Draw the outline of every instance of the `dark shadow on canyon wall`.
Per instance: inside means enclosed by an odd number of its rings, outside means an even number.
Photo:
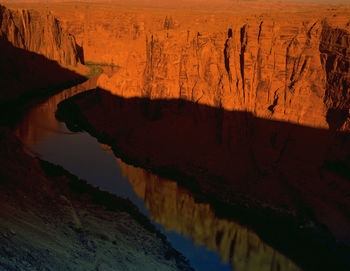
[[[253,229],[263,240],[289,257],[305,270],[348,270],[350,266],[350,180],[349,176],[350,150],[349,134],[335,131],[299,126],[294,124],[253,117],[252,113],[228,111],[182,100],[152,100],[140,98],[127,99],[115,96],[106,91],[100,89],[78,95],[60,104],[58,108],[57,117],[62,120],[73,130],[82,129],[86,130],[103,142],[112,146],[115,154],[128,163],[145,168],[165,177],[175,180],[193,193],[197,202],[209,202],[215,212],[216,216],[236,221]]]
[[[49,59],[44,56],[19,48],[15,47],[8,41],[0,38],[0,105],[1,115],[0,122],[4,125],[8,125],[12,122],[14,117],[19,111],[23,111],[25,104],[32,100],[41,96],[47,96],[62,89],[67,88],[72,85],[85,80],[85,77],[75,72],[61,66],[55,61]]]
[[[80,63],[85,64],[84,52],[84,48],[81,46],[77,44],[76,43],[77,51],[77,57],[80,62]]]

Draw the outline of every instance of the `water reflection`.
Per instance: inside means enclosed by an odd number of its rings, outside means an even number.
[[[93,79],[50,97],[44,102],[32,108],[15,128],[15,132],[25,145],[48,161],[61,165],[74,174],[94,185],[119,196],[126,197],[133,201],[143,213],[149,216],[157,224],[173,245],[177,249],[190,259],[192,265],[198,270],[240,270],[253,271],[276,270],[293,271],[299,269],[293,262],[266,244],[252,231],[232,221],[217,218],[209,204],[196,202],[192,194],[188,191],[178,186],[176,182],[156,176],[142,169],[125,164],[119,158],[115,164],[115,158],[109,147],[99,143],[87,133],[71,133],[64,124],[57,121],[55,115],[58,103],[81,92],[94,88],[97,80]]]
[[[65,125],[57,121],[55,117],[55,113],[57,109],[57,105],[64,100],[87,90],[94,89],[97,83],[97,76],[81,84],[79,84],[63,91],[51,96],[46,100],[30,109],[25,115],[15,129],[14,133],[28,146],[35,146],[47,138],[58,136],[63,133],[67,134],[71,133],[61,127]]]
[[[175,231],[189,237],[198,245],[203,245],[209,249],[219,253],[223,262],[230,262],[232,266],[232,270],[252,270],[257,271],[270,270],[301,270],[292,261],[266,244],[251,230],[232,221],[217,218],[209,204],[195,202],[195,199],[189,191],[178,186],[176,182],[151,174],[145,170],[128,165],[117,159],[123,175],[129,180],[138,196],[144,200],[153,220],[161,224],[168,231]]]

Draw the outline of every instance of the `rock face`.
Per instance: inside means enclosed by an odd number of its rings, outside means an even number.
[[[104,90],[83,98],[70,101],[61,107],[61,116],[65,119],[79,125],[112,145],[118,154],[128,161],[175,178],[192,189],[231,206],[240,205],[249,208],[261,208],[302,218],[301,228],[321,229],[325,225],[337,241],[349,247],[350,203],[347,194],[349,190],[350,147],[349,132],[350,85],[349,54],[350,31],[349,10],[323,10],[312,13],[291,13],[249,16],[230,13],[212,14],[208,12],[178,13],[163,10],[155,12],[150,11],[140,14],[121,11],[112,24],[121,26],[113,31],[120,39],[119,50],[113,62],[121,67],[113,76],[102,75],[97,83]],[[189,184],[190,180],[196,179],[195,184]]]
[[[139,60],[134,58],[114,76],[101,78],[99,83],[102,88],[109,90],[114,94],[126,97],[143,97],[151,99],[164,99],[175,98],[225,109],[251,112],[257,117],[284,121],[318,128],[347,129],[344,125],[349,117],[350,99],[349,87],[350,83],[349,57],[350,29],[347,15],[337,14],[336,20],[332,18],[309,18],[292,23],[270,18],[249,20],[245,23],[232,23],[230,27],[220,31],[204,32],[174,30],[170,28],[147,34],[145,40],[145,58]]]
[[[68,30],[76,36],[79,44],[84,47],[84,58],[88,61],[113,64],[122,67],[113,78],[101,78],[100,86],[118,95],[157,98],[179,98],[229,110],[249,111],[258,117],[286,121],[308,126],[346,130],[349,125],[349,49],[349,10],[346,6],[338,10],[312,4],[256,2],[241,2],[233,4],[224,0],[213,3],[202,2],[200,9],[197,2],[180,3],[186,8],[192,9],[185,12],[174,10],[174,3],[154,4],[160,5],[160,9],[144,8],[145,3],[137,0],[135,3],[106,5],[93,3],[69,4],[50,4],[50,8]],[[42,5],[32,5],[38,9],[43,9]],[[138,4],[140,9],[135,11],[134,6]],[[306,9],[311,11],[300,12]]]
[[[15,47],[19,48],[42,55],[51,60],[55,60],[62,65],[75,65],[82,62],[82,50],[76,43],[74,37],[62,28],[59,21],[49,12],[43,13],[33,10],[18,9],[14,10],[8,9],[4,6],[0,6],[0,38],[9,42]]]
[[[81,64],[82,57],[82,52],[75,42],[74,37],[62,29],[59,22],[50,13],[41,13],[36,11],[20,10],[11,10],[0,5],[0,70],[1,74],[0,81],[1,88],[0,97],[0,104],[7,103],[15,100],[20,97],[24,99],[36,95],[45,93],[58,87],[62,87],[69,83],[83,80],[83,76],[78,73],[84,72],[84,68]]]

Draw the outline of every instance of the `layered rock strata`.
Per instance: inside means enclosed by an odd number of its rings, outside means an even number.
[[[24,50],[42,55],[51,60],[53,60],[62,65],[75,65],[82,62],[82,49],[76,44],[75,37],[62,28],[60,22],[49,12],[39,12],[34,10],[20,9],[9,9],[3,6],[0,6],[1,19],[0,24],[0,38],[11,43],[14,47],[24,49]]]
[[[145,42],[144,59],[130,61],[111,78],[105,77],[101,78],[99,83],[101,87],[123,97],[142,97],[152,99],[181,99],[228,110],[248,111],[261,118],[279,120],[313,127],[346,130],[349,116],[350,100],[349,88],[350,82],[349,58],[350,30],[346,15],[337,15],[342,17],[336,20],[331,18],[317,18],[293,23],[280,21],[276,22],[272,19],[263,19],[240,24],[232,23],[232,27],[224,29],[220,32],[191,31],[167,29],[147,34]]]
[[[82,50],[75,42],[74,37],[61,28],[59,21],[48,12],[40,12],[32,10],[12,10],[0,5],[0,70],[1,74],[0,81],[1,88],[0,97],[0,104],[8,103],[19,98],[23,99],[36,95],[45,93],[52,91],[56,88],[65,86],[70,83],[83,80],[84,78],[81,74],[86,72],[82,64]]]

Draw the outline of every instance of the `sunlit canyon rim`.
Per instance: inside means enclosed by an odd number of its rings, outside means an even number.
[[[34,185],[37,192],[47,196],[54,209],[46,208],[52,231],[59,223],[70,224],[58,238],[62,250],[66,244],[75,256],[63,255],[56,247],[50,257],[50,246],[45,247],[39,242],[31,244],[38,251],[34,258],[43,253],[49,257],[38,266],[53,264],[54,271],[61,257],[66,267],[75,268],[81,261],[88,268],[124,270],[146,268],[150,270],[184,269],[219,270],[345,270],[350,266],[350,19],[350,8],[346,3],[335,5],[265,1],[191,1],[173,2],[133,1],[127,4],[117,1],[107,3],[54,1],[47,3],[10,3],[0,8],[1,63],[2,83],[3,125],[10,125],[31,155],[48,160],[55,147],[38,147],[50,139],[70,151],[65,136],[97,137],[98,154],[81,149],[81,155],[117,156],[114,165],[134,189],[132,200],[148,218],[138,213],[131,203],[85,185],[83,191],[85,196],[77,196],[74,176],[44,161],[22,154],[22,144],[4,127],[1,171],[3,192],[9,200],[3,200],[3,210],[13,210],[21,200],[22,189],[39,174],[43,183],[59,189],[54,192]],[[12,221],[13,226],[3,226],[2,246],[13,245],[1,252],[3,268],[15,268],[14,247],[21,233],[11,234],[17,220],[4,211],[1,221]],[[179,245],[180,235],[190,239],[194,246],[204,246],[208,254],[215,252],[224,264],[204,268],[195,254]],[[39,199],[26,219],[38,222],[37,229],[45,226],[37,219],[45,201]],[[112,196],[116,213],[99,216],[100,206],[87,209],[97,203],[110,207]],[[93,78],[47,99],[43,98],[36,102],[38,95],[51,94],[69,85],[78,84],[87,77]],[[152,246],[131,246],[122,234],[140,241],[150,238]],[[99,236],[104,227],[115,230],[116,240]],[[128,214],[125,224],[134,223],[135,233],[115,221]],[[24,270],[27,263],[35,268],[34,262],[23,256],[18,268]],[[74,211],[54,213],[68,201]],[[36,166],[19,167],[16,154],[23,159]],[[99,217],[101,226],[95,229],[93,222],[84,219],[91,216]],[[76,162],[52,159],[67,169]],[[117,253],[134,254],[134,258],[118,257]],[[7,185],[12,179],[17,180],[17,189]],[[95,169],[104,168],[102,160],[96,163]],[[28,175],[8,170],[17,167],[19,172],[29,171]],[[110,255],[100,260],[97,251]],[[20,115],[9,122],[7,114]],[[80,179],[85,167],[75,172]],[[99,183],[88,179],[89,183],[102,187]],[[105,242],[115,245],[113,252]],[[18,231],[27,232],[22,225]],[[73,247],[77,239],[80,247]],[[176,242],[171,232],[177,233]],[[14,144],[18,151],[11,151]]]

